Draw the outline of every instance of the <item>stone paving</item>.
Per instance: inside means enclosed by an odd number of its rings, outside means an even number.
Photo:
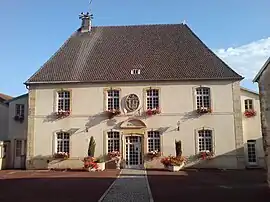
[[[104,195],[99,201],[102,202],[122,202],[120,201],[131,202],[148,202],[153,201],[147,178],[146,171],[144,170],[123,169],[120,175]]]

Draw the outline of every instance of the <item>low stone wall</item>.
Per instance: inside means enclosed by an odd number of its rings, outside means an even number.
[[[239,162],[242,162],[243,166],[244,165],[244,159],[237,159],[237,157],[232,155],[221,155],[223,156],[218,156],[213,158],[209,160],[205,160],[197,161],[190,163],[189,163],[184,167],[187,168],[202,168],[221,169],[243,169],[246,167],[242,166],[240,168],[239,166]],[[159,158],[154,158],[154,159],[150,161],[146,161],[144,164],[145,168],[152,169],[160,169],[164,168],[164,165],[159,161],[164,157],[157,157]]]
[[[59,170],[69,169],[74,170],[78,170],[83,169],[84,165],[83,160],[83,158],[72,158],[64,160],[56,159],[55,160],[48,158],[36,158],[31,160],[31,165],[32,165],[30,169],[42,170],[46,169]],[[107,161],[105,165],[105,169],[116,169],[116,165],[114,160],[109,160],[111,161]]]

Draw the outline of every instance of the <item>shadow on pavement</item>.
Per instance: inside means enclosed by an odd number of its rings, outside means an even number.
[[[203,170],[199,171],[193,170],[189,170],[177,172],[170,172],[162,170],[147,170],[149,184],[152,192],[153,197],[155,202],[168,201],[179,201],[183,202],[187,201],[214,202],[236,202],[240,201],[251,202],[266,202],[270,201],[270,190],[265,182],[266,176],[266,172],[261,170],[251,171],[244,170],[234,171],[219,171]]]

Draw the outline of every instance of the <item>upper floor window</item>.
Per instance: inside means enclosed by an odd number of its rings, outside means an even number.
[[[15,116],[19,116],[23,117],[25,112],[25,108],[24,104],[16,104],[15,107]]]
[[[108,148],[107,146],[107,152],[120,151],[120,136],[119,132],[115,131],[110,131],[112,132],[108,132],[107,141],[108,141],[107,144]]]
[[[119,90],[108,90],[107,93],[107,110],[119,110],[120,107],[119,106],[120,93]]]
[[[57,136],[56,139],[57,146],[56,149],[56,153],[65,152],[65,153],[69,153],[70,151],[70,134],[66,132],[60,132],[55,135]]]
[[[197,109],[206,108],[211,108],[211,103],[210,99],[211,101],[210,94],[210,88],[202,87],[198,87],[200,88],[196,88],[196,101]]]
[[[254,109],[253,104],[253,100],[251,99],[247,99],[244,101],[245,107],[245,111],[248,110],[253,110]]]
[[[157,89],[150,89],[146,91],[147,110],[148,109],[154,109],[159,108],[159,90]]]
[[[198,150],[199,152],[209,150],[207,151],[213,152],[213,143],[212,130],[199,130],[198,133]]]
[[[59,91],[58,94],[58,111],[70,111],[70,102],[71,98],[70,95],[71,95],[70,91]]]
[[[158,131],[149,131],[148,134],[148,152],[156,151],[160,152],[160,147],[161,149],[160,142],[160,132]]]

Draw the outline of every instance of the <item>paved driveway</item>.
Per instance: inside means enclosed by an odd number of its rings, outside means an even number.
[[[211,202],[242,202],[240,201],[249,202],[270,202],[270,193],[265,182],[266,174],[262,171],[255,170],[251,171],[186,171],[176,172],[176,173],[158,170],[150,170],[146,173],[148,174],[148,179],[152,194],[155,202],[176,201],[188,202],[188,201]]]
[[[103,172],[71,172],[49,171],[0,171],[0,202],[19,202],[23,201],[28,202],[65,202],[98,201],[98,200],[108,188],[115,179],[119,172],[116,170],[108,170]]]

